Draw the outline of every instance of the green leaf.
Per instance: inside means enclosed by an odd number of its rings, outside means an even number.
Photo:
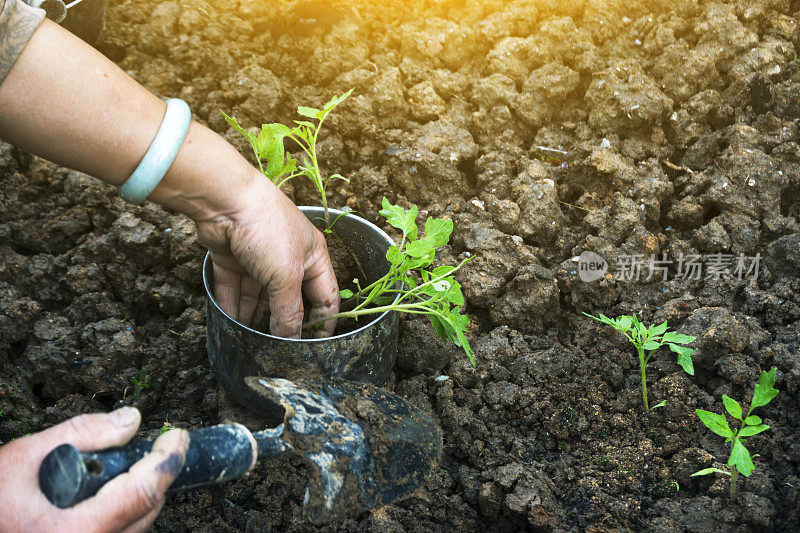
[[[440,339],[446,342],[450,339],[447,332],[447,327],[443,321],[436,315],[433,314],[429,315],[430,321],[435,331]]]
[[[443,246],[448,243],[450,235],[453,229],[453,220],[444,218],[436,219],[430,217],[426,222],[425,237],[418,240],[409,242],[406,247],[406,252],[413,257],[423,257],[435,252],[435,249]]]
[[[404,255],[400,251],[397,245],[393,245],[386,251],[386,257],[389,262],[393,265],[398,265],[398,266],[402,264],[404,259]]]
[[[442,279],[434,282],[433,281],[430,285],[436,293],[447,293],[451,288],[451,283],[445,278]]]
[[[638,319],[635,314],[631,316],[632,324],[638,334],[640,338],[645,338],[647,334],[647,329]]]
[[[730,457],[727,464],[730,466],[735,466],[739,472],[746,477],[750,476],[754,468],[753,462],[749,452],[744,446],[738,438],[734,438]]]
[[[451,276],[442,279],[449,283],[449,287],[446,293],[446,301],[457,306],[461,306],[465,304],[465,302],[460,284]],[[448,275],[455,270],[455,267],[448,265],[443,265],[434,269],[431,274],[431,279],[437,278]]]
[[[334,174],[330,175],[328,179],[330,180],[335,179],[339,179],[344,181],[348,183],[350,183],[350,180],[342,175],[337,173],[338,174]]]
[[[617,317],[616,322],[621,330],[626,331],[630,329],[632,321],[631,322],[631,317],[626,315],[621,316]]]
[[[354,89],[352,88],[341,96],[336,96],[332,97],[330,101],[326,103],[323,109],[324,111],[329,112],[335,107],[337,106],[348,97],[350,96]]]
[[[652,326],[651,334],[652,336],[656,336],[661,335],[667,330],[667,323],[666,321],[661,324],[653,327]]]
[[[349,289],[344,289],[340,291],[340,298],[343,300],[348,299],[353,297],[354,295],[353,291]]]
[[[759,417],[755,415],[751,415],[746,418],[745,417],[744,423],[747,425],[758,425],[762,423],[762,419]]]
[[[451,280],[451,287],[448,293],[448,298],[450,303],[459,307],[465,305],[465,301],[461,287],[460,283],[454,280]]]
[[[686,347],[677,345],[673,343],[669,343],[669,346],[672,351],[678,354],[677,362],[685,371],[688,375],[694,375],[694,370],[691,356],[696,350]]]
[[[679,333],[674,331],[669,331],[664,333],[662,338],[662,342],[666,343],[685,344],[695,341],[696,337]]]
[[[255,137],[252,133],[246,131],[240,126],[235,118],[229,116],[224,112],[220,110],[220,112],[223,116],[227,123],[231,126],[238,132],[247,138],[253,145]]]
[[[586,316],[592,319],[605,324],[610,325],[616,329],[619,329],[617,323],[613,320],[602,314],[595,316],[585,312],[581,312]]]
[[[320,118],[322,111],[318,109],[304,106],[299,106],[297,110],[298,114],[305,117],[317,119]]]
[[[767,404],[776,396],[778,395],[779,391],[773,388],[775,382],[777,369],[774,367],[768,372],[762,371],[760,377],[760,381],[755,387],[753,398],[751,402],[750,409],[751,411],[756,408]]]
[[[418,233],[418,229],[416,224],[416,220],[418,213],[418,208],[414,205],[408,210],[404,210],[401,206],[391,204],[385,197],[382,200],[382,208],[379,212],[388,222],[392,226],[402,231],[405,238],[412,240],[417,239]]]
[[[733,433],[724,415],[722,415],[700,409],[696,409],[696,413],[703,423],[713,432],[723,437],[732,437]]]
[[[301,127],[294,130],[294,133],[299,134],[307,141],[308,139],[308,130],[312,131],[316,130],[316,125],[310,122],[306,121],[302,121],[294,120],[293,122]]]
[[[454,322],[457,340],[452,342],[464,350],[473,365],[475,365],[475,361],[471,347],[466,337],[466,332],[469,325],[469,317],[460,314],[459,309],[455,309],[449,314],[450,321]]]
[[[646,341],[641,347],[645,350],[654,350],[660,347],[661,343],[654,341]]]
[[[456,267],[449,265],[441,265],[443,266],[436,267],[431,273],[432,278],[436,278],[442,276],[444,276],[452,272]]]
[[[739,403],[735,400],[723,394],[722,397],[724,405],[728,413],[735,418],[742,421],[742,409]]]
[[[755,435],[767,430],[771,427],[765,424],[761,424],[759,425],[745,426],[740,430],[739,435],[741,437],[747,437]]]
[[[291,157],[287,157],[284,164],[283,168],[281,170],[280,175],[293,174],[297,169],[297,160]]]
[[[651,407],[650,408],[649,410],[651,411],[659,407],[663,407],[665,406],[667,402],[666,400],[662,400],[662,401],[655,405]]]
[[[730,472],[725,471],[714,467],[710,467],[691,474],[691,477],[698,476],[702,476],[707,475],[713,473],[719,473],[724,474],[730,476]]]

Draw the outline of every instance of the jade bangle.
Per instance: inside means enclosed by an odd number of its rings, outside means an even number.
[[[166,104],[166,111],[160,127],[152,143],[139,164],[130,177],[118,190],[120,196],[128,202],[137,203],[143,202],[158,185],[172,164],[186,136],[191,120],[191,112],[187,104],[179,99],[167,99]]]

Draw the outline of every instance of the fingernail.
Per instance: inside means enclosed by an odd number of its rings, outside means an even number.
[[[172,452],[177,448],[184,452],[188,448],[189,440],[189,434],[187,430],[175,428],[160,435],[153,447],[153,451],[168,452]]]
[[[180,439],[181,445],[184,450],[187,449],[190,441],[189,431],[183,429],[179,429],[180,435]]]
[[[189,437],[189,431],[182,429],[175,429],[170,431],[170,433],[175,432],[173,436],[175,439],[175,445],[179,447],[184,452],[188,447],[190,438]]]
[[[110,413],[113,422],[120,427],[127,427],[138,422],[139,418],[139,411],[135,408],[126,406]]]

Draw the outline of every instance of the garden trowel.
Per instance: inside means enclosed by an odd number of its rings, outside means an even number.
[[[169,493],[241,478],[249,472],[256,460],[275,457],[288,453],[303,457],[311,465],[312,474],[303,501],[305,513],[313,523],[325,523],[335,516],[350,515],[407,498],[421,485],[442,451],[441,431],[433,421],[400,397],[368,384],[333,380],[263,378],[251,377],[246,379],[247,384],[264,402],[281,405],[285,411],[283,423],[276,427],[253,433],[241,424],[220,425],[190,431],[190,442],[183,469],[170,487]],[[95,452],[81,452],[69,444],[60,445],[46,456],[39,471],[40,487],[51,503],[61,508],[70,507],[92,496],[106,483],[129,468],[152,449],[152,440],[141,440],[121,447]]]

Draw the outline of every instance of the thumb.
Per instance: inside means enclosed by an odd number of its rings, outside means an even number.
[[[141,418],[138,409],[131,407],[124,407],[110,413],[80,415],[30,437],[25,437],[30,440],[27,444],[30,453],[44,456],[56,447],[62,444],[71,444],[81,451],[98,450],[122,445],[129,441],[137,431]]]
[[[132,525],[143,526],[134,528],[144,530],[150,525],[162,507],[164,500],[164,493],[180,472],[183,466],[190,439],[188,431],[179,429],[173,429],[161,435],[154,443],[151,451],[131,467],[128,472],[119,476],[108,483],[93,497],[83,502],[71,510],[80,516],[83,521],[100,525],[103,531],[118,531]]]

